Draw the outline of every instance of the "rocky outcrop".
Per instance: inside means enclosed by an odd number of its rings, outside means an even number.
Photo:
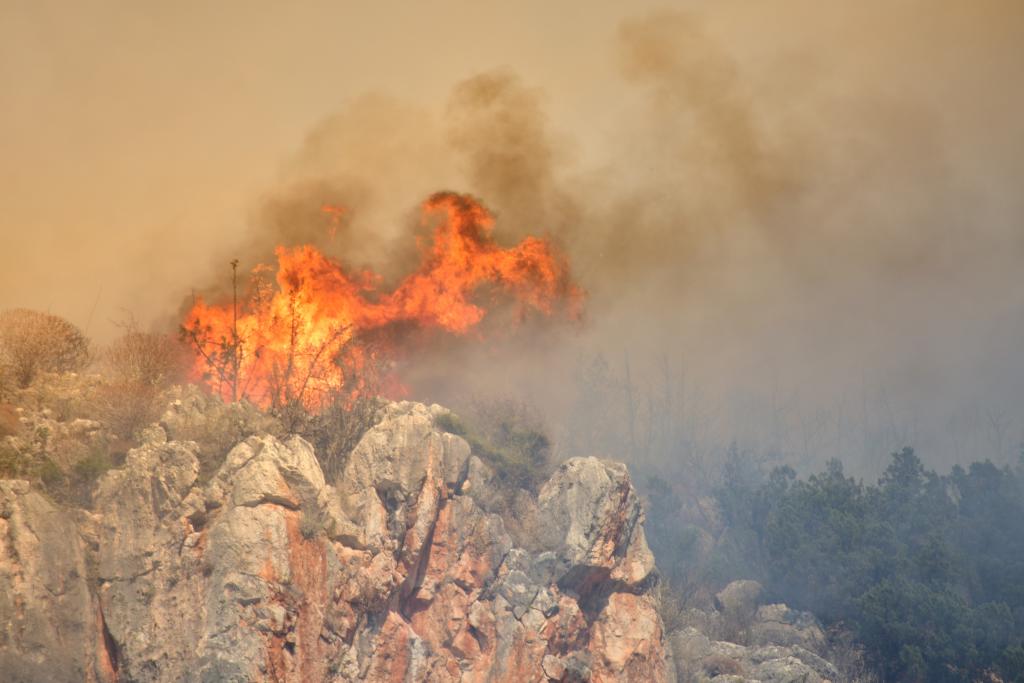
[[[821,655],[826,653],[827,639],[819,623],[810,613],[793,610],[783,604],[760,605],[763,587],[755,581],[742,580],[732,582],[715,595],[715,612],[692,609],[681,615],[687,625],[671,634],[669,640],[679,683],[831,683],[841,679],[836,668]]]
[[[514,496],[514,505],[497,505],[498,485],[488,466],[473,455],[465,441],[434,426],[441,408],[401,402],[386,406],[382,420],[363,437],[336,481],[326,482],[311,446],[300,438],[251,437],[234,447],[210,481],[202,481],[194,444],[167,439],[166,430],[149,429],[146,444],[130,452],[123,467],[104,474],[94,494],[94,515],[74,521],[22,486],[0,488],[2,543],[0,557],[0,624],[6,623],[0,662],[24,662],[13,680],[236,681],[670,681],[662,629],[652,592],[654,562],[643,535],[641,506],[624,466],[589,458],[566,461],[536,497]],[[513,510],[524,519],[540,521],[528,539],[497,512]],[[46,569],[30,558],[44,546],[69,548]],[[30,529],[37,537],[11,544],[9,528]],[[30,663],[46,661],[47,669],[33,669]],[[67,661],[52,657],[66,651]]]
[[[686,683],[831,683],[839,680],[839,675],[834,666],[816,654],[799,646],[745,646],[729,642],[712,640],[694,628],[689,627],[671,634],[671,644],[680,682]]]
[[[813,652],[822,651],[827,645],[825,632],[814,616],[809,613],[794,610],[783,604],[761,605],[757,610],[750,631],[750,642],[755,645],[799,646]]]

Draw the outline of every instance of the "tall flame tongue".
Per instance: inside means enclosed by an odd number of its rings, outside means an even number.
[[[361,341],[374,332],[393,326],[443,330],[460,336],[472,331],[488,312],[472,299],[481,285],[490,284],[510,294],[520,305],[549,315],[558,307],[576,315],[582,294],[570,280],[564,260],[543,240],[529,236],[513,248],[500,248],[492,239],[493,216],[481,205],[468,196],[440,192],[422,205],[425,216],[441,213],[444,219],[434,231],[432,243],[423,249],[421,266],[389,293],[377,291],[381,278],[370,271],[350,273],[312,246],[277,247],[276,288],[263,278],[266,266],[255,269],[252,288],[242,302],[217,306],[198,300],[189,313],[182,330],[196,352],[195,373],[226,400],[246,398],[267,409],[298,402],[315,411],[343,387],[350,396],[365,390],[371,360],[388,349],[371,348]]]

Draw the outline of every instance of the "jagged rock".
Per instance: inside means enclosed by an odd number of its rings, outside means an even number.
[[[429,523],[436,515],[438,503],[464,478],[470,447],[458,436],[441,432],[434,427],[434,418],[446,411],[439,407],[403,402],[387,405],[379,425],[367,432],[350,454],[343,472],[336,483],[344,510],[363,527],[366,533],[363,543],[368,547],[380,550],[389,541],[399,540],[413,544],[405,547],[415,556],[423,544]]]
[[[460,492],[469,495],[479,507],[487,512],[500,512],[503,508],[503,493],[495,480],[493,469],[476,456],[472,454],[468,459],[466,477],[462,483]]]
[[[681,683],[736,681],[771,683],[818,683],[837,680],[838,674],[834,666],[820,656],[825,650],[826,637],[817,620],[809,613],[792,610],[783,604],[758,605],[763,590],[756,581],[742,580],[730,583],[715,596],[716,608],[712,612],[689,608],[682,616],[687,627],[672,633],[670,640],[676,671]],[[725,639],[742,639],[743,646]]]
[[[71,683],[113,680],[116,661],[111,661],[104,642],[102,620],[96,601],[89,591],[84,547],[71,516],[57,508],[23,481],[0,481],[0,679],[14,683]]]
[[[671,634],[670,641],[678,677],[681,683],[701,683],[731,681],[738,683],[830,683],[837,681],[839,675],[835,667],[819,656],[799,646],[744,646],[733,643],[712,640],[692,626]]]
[[[619,463],[604,462],[591,457],[571,459],[564,463],[541,489],[538,499],[540,515],[546,522],[539,531],[545,543],[555,548],[566,569],[559,579],[563,585],[572,586],[581,592],[588,592],[587,583],[612,581],[631,587],[637,586],[649,577],[654,568],[654,558],[647,545],[642,526],[642,508],[625,466]]]
[[[786,646],[797,645],[813,652],[821,652],[826,643],[826,635],[817,620],[812,614],[791,609],[783,603],[759,606],[750,629],[750,640],[753,645],[779,645]]]
[[[470,454],[469,446],[462,438],[439,430],[434,425],[435,418],[448,412],[436,404],[430,407],[409,401],[385,405],[381,420],[376,427],[368,431],[353,450],[337,485],[343,496],[368,488],[397,489],[405,498],[418,493],[426,478],[436,478],[451,488],[464,477],[466,462]]]
[[[775,646],[750,648],[748,656],[754,676],[765,683],[789,683],[800,682],[815,683],[819,681],[826,683],[837,681],[839,674],[833,665],[817,655],[798,646],[785,647]]]
[[[474,457],[465,441],[433,427],[443,409],[411,403],[392,403],[351,454],[339,479],[328,485],[311,446],[300,438],[251,437],[235,446],[209,481],[201,481],[195,444],[175,440],[179,424],[203,420],[200,402],[182,402],[167,413],[161,427],[129,454],[123,467],[104,474],[93,497],[95,511],[53,533],[95,547],[97,609],[82,578],[79,589],[87,618],[77,642],[100,643],[119,679],[138,682],[205,681],[669,681],[664,639],[651,588],[654,562],[643,536],[641,507],[624,466],[589,458],[565,462],[535,501],[526,493],[512,497],[512,505],[490,506],[487,497],[499,492],[490,469]],[[516,542],[498,511],[525,510],[549,527],[528,549]],[[90,680],[80,672],[102,669],[95,648],[58,665],[67,680]],[[39,620],[68,619],[51,602],[39,602]],[[85,566],[81,546],[58,567]],[[22,656],[32,648],[6,640],[0,650]],[[34,565],[24,568],[41,582],[47,575]]]

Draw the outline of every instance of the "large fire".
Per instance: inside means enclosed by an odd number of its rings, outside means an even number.
[[[267,278],[268,266],[258,266],[244,294],[223,305],[212,305],[198,299],[187,316],[182,330],[196,353],[194,372],[226,400],[247,399],[268,409],[297,403],[315,411],[331,399],[380,389],[380,382],[389,380],[375,375],[372,368],[396,350],[367,341],[390,329],[436,330],[462,336],[475,329],[487,315],[482,299],[484,285],[491,285],[491,302],[501,292],[523,310],[530,309],[549,315],[559,310],[576,316],[582,293],[571,281],[565,261],[546,240],[528,236],[513,248],[502,248],[492,240],[493,216],[480,204],[468,196],[440,192],[422,205],[425,219],[441,214],[431,242],[421,244],[422,264],[389,292],[381,291],[381,278],[370,271],[348,272],[313,246],[277,247],[276,285]],[[340,208],[324,207],[333,219],[340,215]]]

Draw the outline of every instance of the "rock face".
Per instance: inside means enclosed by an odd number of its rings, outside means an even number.
[[[51,681],[55,683],[106,680],[112,679],[113,670],[103,639],[104,631],[97,602],[90,593],[87,579],[86,552],[73,520],[23,481],[0,481],[0,679],[7,681]]]
[[[624,466],[589,458],[566,461],[534,499],[521,495],[513,509],[542,523],[530,538],[514,538],[493,500],[497,485],[488,466],[472,455],[465,441],[434,427],[441,408],[401,402],[387,406],[383,420],[362,438],[337,481],[327,483],[310,445],[299,438],[252,437],[237,445],[211,480],[202,483],[193,444],[169,440],[159,428],[146,433],[150,442],[130,453],[123,467],[105,474],[94,495],[94,515],[76,522],[21,484],[0,483],[0,672],[15,671],[15,681],[494,681],[670,681],[662,627],[652,592],[654,561],[643,536],[641,506]]]

